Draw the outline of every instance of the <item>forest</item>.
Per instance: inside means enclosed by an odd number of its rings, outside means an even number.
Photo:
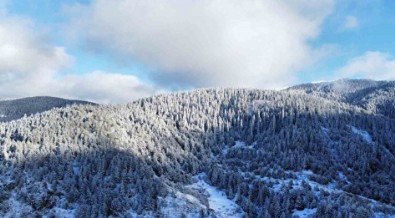
[[[57,108],[0,123],[0,217],[274,217],[395,217],[395,82],[355,80],[342,80],[330,83],[306,84],[278,91],[253,89],[216,88],[164,94],[137,100],[127,104],[118,105],[75,104]],[[224,195],[222,201],[232,202],[232,211],[225,214],[215,207],[213,190]]]

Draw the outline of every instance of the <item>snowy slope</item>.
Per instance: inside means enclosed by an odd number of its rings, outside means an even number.
[[[213,211],[215,217],[222,218],[240,218],[244,217],[244,213],[240,207],[234,201],[227,198],[226,194],[222,191],[206,183],[204,180],[207,176],[206,174],[202,173],[193,178],[197,181],[191,185],[185,186],[188,188],[199,191],[204,193],[208,200],[208,205],[209,209]]]
[[[32,114],[43,112],[49,110],[53,108],[57,108],[64,107],[68,105],[79,104],[79,105],[90,104],[94,103],[84,101],[76,100],[70,100],[52,97],[47,97],[41,96],[39,97],[32,97],[19,99],[9,100],[4,100],[0,101],[0,121],[8,121],[18,119],[26,115],[28,116]]]

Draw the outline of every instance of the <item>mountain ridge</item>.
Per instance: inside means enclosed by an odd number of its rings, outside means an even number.
[[[54,108],[63,107],[75,104],[95,104],[95,103],[79,100],[72,100],[55,97],[45,96],[37,96],[33,97],[30,97],[4,100],[0,100],[0,121],[9,121],[21,118],[25,115],[29,116],[33,114],[43,112]]]
[[[239,89],[204,89],[185,93],[181,92],[144,98],[122,105],[86,105],[57,108],[0,125],[0,200],[0,216],[57,215],[61,212],[71,217],[151,217],[155,216],[164,217],[290,217],[303,214],[319,217],[327,216],[332,217],[382,217],[395,215],[395,168],[395,120],[367,108],[294,90],[279,91]]]

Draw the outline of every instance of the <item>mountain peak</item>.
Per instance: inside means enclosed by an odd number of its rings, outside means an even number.
[[[1,100],[0,103],[0,121],[9,121],[21,118],[25,115],[29,115],[42,112],[56,108],[63,107],[76,104],[82,105],[87,104],[93,104],[95,103],[85,101],[77,100],[72,100],[64,99],[56,97],[44,96],[37,96],[33,97],[29,97],[17,99]]]

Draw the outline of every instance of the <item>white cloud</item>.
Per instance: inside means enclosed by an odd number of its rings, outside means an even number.
[[[146,97],[154,94],[158,92],[155,88],[144,83],[134,76],[96,71],[85,75],[70,75],[61,79],[61,86],[53,89],[58,92],[58,96],[63,96],[68,98],[83,99],[103,103],[120,103],[131,102],[131,101],[142,97]]]
[[[54,73],[58,70],[71,64],[73,59],[65,52],[64,48],[47,44],[48,38],[44,35],[37,34],[34,30],[36,28],[32,21],[23,18],[15,17],[10,17],[3,13],[0,17],[0,96],[6,97],[27,95],[32,91],[38,91],[45,89],[45,85]]]
[[[395,80],[395,60],[389,54],[375,51],[368,51],[362,55],[354,58],[350,60],[347,64],[336,72],[336,76],[343,78],[347,77],[348,78],[362,78],[378,80]]]
[[[38,29],[31,20],[24,18],[8,16],[4,10],[0,15],[0,98],[14,98],[39,95],[47,95],[90,100],[101,103],[119,103],[128,102],[140,97],[150,95],[156,93],[154,88],[139,81],[136,77],[129,75],[123,75],[114,73],[94,72],[83,75],[72,75],[60,72],[69,68],[73,62],[73,57],[67,54],[63,47],[53,46],[47,36],[39,33]]]
[[[137,60],[152,68],[150,76],[156,82],[165,87],[180,86],[205,87],[210,86],[235,86],[268,88],[285,86],[294,81],[297,71],[311,65],[315,58],[316,51],[309,45],[308,41],[318,36],[323,19],[333,10],[334,0],[327,0],[315,3],[305,0],[280,0],[276,1],[254,0],[241,1],[237,0],[202,0],[198,1],[188,0],[183,1],[175,0],[154,1],[150,0],[121,0],[117,1],[103,0],[93,0],[90,5],[77,7],[74,11],[75,21],[72,27],[78,38],[79,34],[84,34],[83,38],[89,47],[106,52],[110,51],[124,59],[130,59]]]
[[[347,16],[345,21],[343,29],[346,30],[354,29],[358,27],[359,26],[359,22],[357,18],[353,16]]]

